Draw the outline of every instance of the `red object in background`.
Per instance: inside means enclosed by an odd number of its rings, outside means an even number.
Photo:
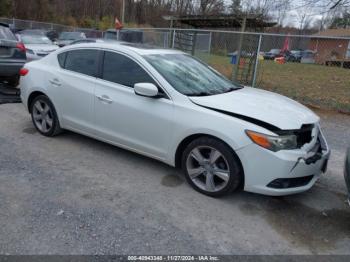
[[[287,36],[284,43],[282,50],[281,49],[282,53],[283,53],[287,51],[289,51],[290,47],[290,38],[291,37]]]
[[[25,68],[21,68],[19,72],[20,76],[26,76],[29,72],[29,70]]]
[[[123,24],[120,22],[118,18],[116,18],[115,21],[115,27],[117,30],[121,30],[123,28]]]
[[[279,64],[285,64],[286,62],[285,58],[282,56],[283,57],[279,57],[275,58],[275,62]]]

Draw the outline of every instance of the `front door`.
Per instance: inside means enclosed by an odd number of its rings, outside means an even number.
[[[167,152],[171,135],[173,123],[173,102],[168,98],[155,98],[143,97],[135,94],[133,88],[135,83],[155,83],[152,77],[136,62],[132,59],[122,54],[111,52],[105,52],[101,76],[97,81],[95,92],[95,122],[98,129],[98,134],[105,139],[133,150],[141,152],[160,159],[164,158]]]

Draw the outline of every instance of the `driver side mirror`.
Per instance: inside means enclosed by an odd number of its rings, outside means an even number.
[[[157,87],[154,84],[150,83],[136,83],[134,86],[134,90],[135,94],[146,97],[154,97],[152,98],[158,97],[159,93],[159,91]]]

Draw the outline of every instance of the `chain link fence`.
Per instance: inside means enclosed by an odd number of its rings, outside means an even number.
[[[51,31],[55,31],[59,33],[69,31],[67,32],[73,31],[84,32],[87,37],[95,38],[99,38],[103,37],[103,31],[91,29],[75,27],[58,24],[53,23],[49,23],[34,21],[26,20],[14,19],[4,18],[0,18],[0,22],[5,23],[11,25],[11,28],[16,31],[28,29],[39,29]]]
[[[114,33],[123,41],[139,42],[163,48],[172,48],[181,50],[193,55],[206,62],[218,71],[230,79],[239,83],[269,90],[283,94],[310,105],[335,109],[346,112],[350,112],[350,30],[332,30],[313,35],[295,35],[224,31],[225,30],[205,30],[158,28],[128,28],[121,34]],[[11,24],[14,29],[40,29],[53,30],[58,32],[67,31],[82,31],[89,37],[99,38],[104,36],[104,32],[92,29],[78,28],[56,24],[14,19],[0,18],[0,22]],[[340,32],[343,37],[334,36]]]
[[[223,31],[176,29],[137,28],[128,30],[143,31],[143,43],[164,48],[175,48],[189,53],[206,62],[218,71],[234,81],[247,85],[261,88],[283,94],[306,104],[318,107],[334,109],[350,113],[350,28],[347,37],[328,36],[323,34],[307,35],[294,35]]]

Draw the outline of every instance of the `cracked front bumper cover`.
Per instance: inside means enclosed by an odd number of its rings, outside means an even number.
[[[250,145],[236,152],[242,160],[245,177],[245,190],[251,192],[278,196],[299,193],[309,190],[326,170],[329,157],[330,157],[330,151],[321,131],[313,143],[297,150],[282,150],[277,152],[273,152],[265,149],[255,144]],[[271,187],[271,183],[277,180],[278,183]],[[276,186],[279,182],[280,186]]]

